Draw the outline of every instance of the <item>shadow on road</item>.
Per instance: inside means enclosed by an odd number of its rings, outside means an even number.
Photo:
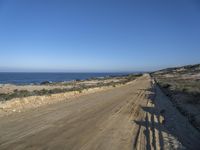
[[[145,115],[144,115],[143,119],[138,121],[136,120],[133,121],[139,126],[135,141],[134,141],[133,145],[134,149],[137,149],[138,140],[141,133],[142,134],[145,136],[145,146],[147,150],[151,150],[152,148],[156,150],[157,149],[164,150],[164,140],[162,132],[164,132],[168,133],[168,131],[163,127],[164,121],[164,111],[162,112],[158,112],[158,109],[156,109],[155,102],[154,103],[155,98],[155,94],[154,88],[152,88],[150,89],[144,90],[149,93],[146,96],[146,98],[150,101],[147,102],[152,106],[141,106],[141,108]],[[143,90],[145,89],[141,89],[139,90]]]
[[[151,149],[151,144],[154,149],[159,149],[163,150],[164,148],[164,140],[162,134],[162,132],[169,132],[162,127],[162,123],[160,118],[161,116],[155,112],[153,107],[142,107],[142,109],[149,113],[149,115],[146,113],[145,119],[144,120],[136,121],[137,120],[133,121],[138,125],[139,125],[140,131],[143,126],[145,130],[143,132],[145,136],[146,140],[146,149],[149,150]],[[159,147],[161,148],[157,148],[157,142],[159,142]],[[158,132],[157,138],[155,132]],[[136,144],[133,145],[136,146]],[[158,121],[155,121],[156,120]],[[150,140],[151,139],[153,140]],[[156,141],[157,140],[159,141]]]
[[[158,150],[171,149],[184,150],[188,149],[195,150],[199,149],[200,143],[199,145],[200,134],[190,123],[188,119],[183,115],[180,112],[173,104],[169,98],[159,87],[154,80],[151,80],[151,85],[149,89],[139,89],[145,96],[146,101],[142,102],[140,108],[139,116],[137,119],[133,120],[134,124],[134,128],[136,129],[136,133],[134,133],[133,142],[133,150],[141,149],[152,150],[150,149]],[[141,97],[141,101],[143,100]]]

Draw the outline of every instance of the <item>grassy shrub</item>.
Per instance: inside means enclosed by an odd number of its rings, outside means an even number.
[[[22,90],[20,91],[16,90],[12,93],[6,94],[0,94],[0,99],[1,101],[5,101],[18,97],[18,98],[30,96],[32,95],[32,93],[26,90]]]
[[[14,92],[13,93],[5,94],[0,94],[0,101],[5,101],[15,98],[20,98],[32,96],[36,96],[49,95],[53,94],[60,93],[68,91],[68,89],[60,89],[56,88],[54,89],[48,90],[44,89],[40,90],[29,91],[25,90],[14,90]]]
[[[82,84],[74,86],[73,85],[75,84],[71,82],[62,84],[67,86],[72,85],[74,87],[70,88],[57,88],[49,90],[48,89],[36,90],[32,91],[22,90],[17,90],[17,89],[12,92],[14,93],[4,94],[0,94],[0,101],[5,101],[10,100],[14,98],[21,98],[31,96],[36,96],[49,95],[58,93],[62,93],[70,91],[78,91],[80,94],[85,89],[97,87],[108,86],[116,87],[116,85],[122,84],[126,84],[126,83],[136,79],[136,78],[141,76],[143,74],[139,74],[135,75],[134,74],[126,76],[125,76],[118,78],[121,80],[117,82],[114,82],[113,81],[106,83],[100,82],[95,85],[86,85]],[[43,85],[47,85],[45,84],[51,85],[47,82],[44,82]],[[93,78],[93,80],[97,79],[98,78]],[[76,80],[79,81],[79,79]]]

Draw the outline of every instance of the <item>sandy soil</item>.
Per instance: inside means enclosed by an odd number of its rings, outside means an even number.
[[[0,149],[8,149],[12,150],[23,149],[52,149],[87,150],[125,150],[136,149],[140,150],[145,149],[149,150],[152,149],[197,149],[199,144],[200,135],[175,108],[170,102],[154,84],[150,76],[144,75],[130,84],[112,89],[78,97],[65,101],[61,101],[55,104],[42,106],[38,109],[31,110],[6,116],[0,118]]]

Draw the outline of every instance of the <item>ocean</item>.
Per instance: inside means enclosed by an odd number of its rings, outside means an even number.
[[[15,84],[19,85],[22,84],[39,84],[42,82],[47,81],[52,82],[56,82],[69,81],[79,79],[81,80],[90,78],[95,77],[99,77],[114,76],[118,76],[128,74],[126,73],[0,73],[0,84]]]

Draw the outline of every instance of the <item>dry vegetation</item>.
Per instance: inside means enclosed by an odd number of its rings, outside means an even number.
[[[187,66],[178,68],[171,68],[152,73],[152,75],[156,80],[158,84],[166,95],[169,96],[172,102],[182,114],[186,116],[191,123],[199,130],[200,130],[200,65],[189,65],[191,66]]]
[[[16,85],[15,89],[11,90],[11,92],[5,93],[0,93],[0,101],[6,101],[10,100],[14,98],[20,98],[32,96],[38,96],[55,94],[60,93],[68,92],[73,91],[77,91],[80,93],[85,89],[93,88],[97,87],[110,86],[115,87],[116,85],[125,84],[135,79],[140,76],[141,76],[141,74],[133,75],[135,74],[130,74],[130,75],[115,77],[96,78],[86,79],[88,80],[82,80],[82,81],[77,79],[77,80],[69,82],[51,83],[50,83],[46,81],[41,84],[41,86],[46,86],[48,87],[41,90],[31,90],[29,84],[29,90],[26,90],[26,86],[23,86],[22,90],[18,90]],[[52,88],[55,86],[57,88]],[[60,89],[59,87],[60,85]]]

